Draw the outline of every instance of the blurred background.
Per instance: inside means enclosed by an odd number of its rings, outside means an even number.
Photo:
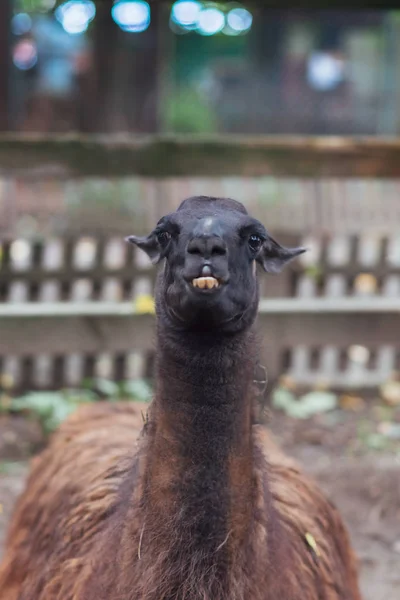
[[[155,272],[146,259],[123,242],[125,235],[150,232],[159,217],[174,209],[185,197],[196,194],[231,196],[243,202],[283,244],[304,245],[310,250],[280,276],[262,278],[259,329],[264,338],[262,366],[257,377],[261,420],[270,424],[287,451],[297,457],[318,480],[344,514],[361,560],[362,584],[365,600],[398,600],[400,588],[400,178],[400,10],[275,9],[262,2],[103,0],[0,0],[0,551],[7,519],[25,478],[27,458],[46,444],[47,436],[82,402],[122,400],[148,402],[153,392],[154,316],[153,291]],[[196,140],[205,141],[210,160],[198,168],[184,157],[197,152]],[[254,167],[248,153],[260,162]]]
[[[0,76],[1,88],[9,90],[7,106],[2,106],[2,129],[21,131],[64,132],[72,130],[86,132],[141,132],[350,134],[395,135],[400,129],[400,76],[396,67],[400,56],[400,11],[380,10],[277,10],[262,7],[263,3],[213,2],[194,0],[167,2],[88,0],[61,2],[54,0],[5,0],[1,3],[2,57]],[[7,102],[3,91],[2,102]]]

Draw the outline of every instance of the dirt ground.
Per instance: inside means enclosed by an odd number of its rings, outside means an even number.
[[[400,596],[400,442],[389,446],[370,449],[360,431],[365,431],[365,427],[373,432],[380,417],[371,406],[358,413],[339,411],[304,420],[295,420],[276,412],[271,412],[269,425],[287,452],[296,458],[317,481],[339,508],[350,531],[352,541],[360,560],[360,578],[364,600],[399,600]],[[16,498],[22,489],[27,471],[25,458],[29,445],[25,444],[22,450],[17,451],[18,462],[10,461],[10,447],[5,460],[0,465],[0,556],[6,527]],[[33,446],[38,442],[33,433]]]

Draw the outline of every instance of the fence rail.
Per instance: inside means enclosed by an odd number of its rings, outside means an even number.
[[[108,238],[113,235],[122,237],[130,233],[148,232],[162,215],[174,210],[185,197],[202,194],[234,198],[244,203],[250,212],[264,223],[269,229],[295,235],[310,233],[314,234],[345,235],[365,233],[385,235],[399,231],[400,217],[400,179],[382,179],[376,180],[353,178],[280,178],[269,176],[255,178],[226,176],[228,177],[172,177],[157,179],[133,177],[111,180],[99,177],[70,181],[60,181],[47,178],[40,181],[31,182],[14,178],[0,181],[0,238],[11,239],[19,236],[35,238],[57,236],[74,238],[83,235],[104,236]]]
[[[83,376],[94,375],[128,378],[148,372],[154,350],[153,316],[141,313],[140,300],[145,299],[145,313],[153,294],[156,272],[144,254],[116,237],[102,238],[56,238],[33,241],[18,239],[4,243],[0,271],[0,371],[11,373],[20,387],[46,387],[78,384]],[[262,276],[259,328],[263,338],[263,355],[271,379],[286,371],[299,383],[313,386],[318,380],[337,387],[374,387],[400,368],[400,235],[374,236],[296,237],[292,242],[306,245],[310,250],[279,276]]]
[[[396,138],[367,138],[318,137],[220,135],[207,137],[199,136],[106,136],[12,135],[2,134],[0,138],[0,175],[39,179],[47,176],[64,179],[94,176],[121,177],[136,175],[144,177],[197,176],[209,176],[235,175],[254,177],[270,175],[288,177],[333,177],[392,178],[400,176],[400,141]]]
[[[14,372],[17,360],[17,384],[32,387],[45,383],[45,387],[78,384],[81,377],[96,374],[96,362],[98,375],[104,374],[104,359],[108,360],[106,367],[110,378],[129,378],[136,374],[132,370],[132,357],[143,355],[151,356],[154,349],[154,317],[149,314],[138,314],[131,303],[100,303],[74,305],[69,303],[6,305],[0,306],[0,354],[3,358],[3,370],[8,365]],[[400,307],[396,298],[364,299],[345,299],[334,301],[328,299],[298,300],[293,299],[261,301],[258,319],[258,329],[263,341],[262,359],[268,366],[268,377],[274,380],[282,373],[286,353],[293,348],[319,349],[329,347],[345,353],[349,346],[366,348],[375,353],[383,346],[394,349],[392,369],[400,367]],[[378,386],[382,377],[377,365],[371,365],[368,373],[363,372],[363,364],[341,365],[339,378],[329,379],[329,373],[321,372],[321,364],[313,366],[319,381],[341,388]],[[313,383],[311,379],[301,383]],[[351,339],[346,335],[350,329]]]

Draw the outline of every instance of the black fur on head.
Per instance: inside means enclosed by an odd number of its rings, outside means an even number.
[[[176,211],[161,218],[154,230],[146,237],[131,236],[126,239],[146,252],[155,265],[164,259],[165,265],[159,276],[156,292],[156,304],[158,316],[164,316],[176,327],[187,330],[234,332],[248,328],[254,321],[258,306],[258,286],[255,261],[267,272],[274,273],[280,272],[284,265],[295,257],[304,252],[303,248],[288,249],[283,247],[271,237],[260,222],[249,215],[242,204],[232,199],[199,196],[185,199]]]

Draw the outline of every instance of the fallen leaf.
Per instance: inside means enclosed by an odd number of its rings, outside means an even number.
[[[4,390],[8,390],[14,387],[14,379],[12,375],[8,373],[2,373],[0,376],[0,387],[4,389]]]
[[[155,304],[153,296],[149,295],[138,295],[134,302],[134,312],[138,314],[155,314]]]
[[[396,423],[386,422],[385,421],[380,423],[379,424],[377,428],[378,432],[388,438],[393,439],[400,439],[400,424]]]
[[[372,433],[366,437],[365,442],[368,447],[373,450],[383,450],[388,447],[388,442],[387,438],[383,435],[379,433]]]
[[[332,393],[321,391],[314,391],[304,395],[298,399],[289,391],[283,388],[278,388],[273,392],[272,402],[273,406],[284,411],[289,416],[294,418],[305,419],[317,414],[333,410],[337,405],[337,396]]]
[[[369,273],[361,273],[355,278],[354,285],[355,289],[360,293],[369,295],[375,293],[377,289],[378,283],[377,278],[373,274]]]
[[[365,407],[365,400],[361,397],[349,395],[342,395],[339,400],[339,404],[342,409],[349,411],[358,412],[362,411]]]
[[[381,395],[384,401],[391,406],[395,406],[400,405],[400,381],[391,380],[386,382],[382,385],[380,389]]]
[[[315,383],[314,387],[314,391],[324,391],[324,392],[329,390],[329,381],[323,378],[319,378]]]
[[[282,387],[279,387],[274,390],[272,394],[272,404],[276,409],[286,410],[287,407],[294,403],[296,403],[296,399],[294,395],[288,390]]]
[[[282,375],[279,380],[279,384],[281,388],[284,388],[288,390],[294,391],[296,388],[296,384],[293,378],[288,375]]]
[[[302,405],[304,413],[308,416],[315,414],[326,412],[335,409],[337,406],[338,400],[336,394],[330,392],[318,391],[313,391],[300,397],[298,402]]]
[[[305,535],[306,540],[308,544],[313,550],[317,556],[319,556],[319,552],[318,547],[316,543],[315,539],[308,531]]]

